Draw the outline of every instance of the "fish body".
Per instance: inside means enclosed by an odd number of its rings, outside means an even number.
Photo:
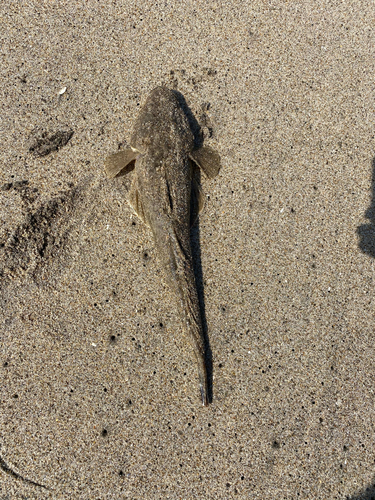
[[[198,164],[210,178],[217,173],[220,167],[220,157],[209,148],[194,149],[194,137],[187,117],[174,92],[164,87],[156,87],[148,97],[136,120],[128,149],[111,156],[107,159],[106,168],[109,178],[128,170],[134,165],[133,177],[129,194],[129,202],[137,214],[151,230],[160,264],[166,281],[177,300],[178,310],[194,349],[198,367],[199,382],[202,402],[205,407],[209,402],[205,342],[194,272],[190,239],[192,191],[197,189],[193,175],[194,169],[193,162]],[[195,199],[199,199],[199,190],[195,195]]]

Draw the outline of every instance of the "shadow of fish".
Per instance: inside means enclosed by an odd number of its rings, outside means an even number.
[[[207,146],[194,149],[194,137],[186,115],[173,91],[163,87],[157,87],[150,94],[135,123],[129,147],[123,151],[108,157],[105,163],[106,172],[109,178],[125,174],[135,169],[129,193],[129,202],[138,216],[152,231],[156,249],[167,284],[177,297],[179,311],[191,340],[198,366],[199,382],[203,406],[209,405],[205,344],[200,310],[193,268],[190,234],[191,221],[203,207],[203,197],[193,175],[193,162],[210,178],[214,177],[220,169],[220,156]],[[196,207],[192,206],[191,200],[196,200]]]

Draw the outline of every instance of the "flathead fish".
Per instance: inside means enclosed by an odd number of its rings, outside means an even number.
[[[194,163],[210,178],[214,177],[220,170],[220,156],[209,147],[194,148],[194,136],[187,117],[174,91],[158,86],[149,95],[136,120],[128,148],[108,157],[105,163],[106,172],[109,178],[123,175],[134,170],[129,193],[129,203],[141,220],[151,229],[158,257],[167,283],[177,299],[179,312],[191,341],[196,356],[202,402],[205,407],[209,403],[206,361],[206,350],[199,304],[194,273],[190,240],[190,228],[193,220],[203,206],[203,197],[199,187],[194,178]]]

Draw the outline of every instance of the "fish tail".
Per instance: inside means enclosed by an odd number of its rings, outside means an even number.
[[[205,361],[204,357],[200,351],[196,353],[198,364],[198,370],[199,384],[202,402],[203,406],[208,406],[209,404],[208,383],[207,370]]]
[[[203,406],[209,406],[208,391],[207,374],[205,369],[203,374],[200,368],[199,370],[199,380],[201,396]]]
[[[209,399],[208,378],[206,360],[206,344],[203,331],[197,295],[195,287],[185,296],[185,311],[187,319],[187,327],[192,345],[194,350],[197,363],[199,384],[202,402],[203,406],[209,406]]]
[[[191,342],[195,355],[198,367],[199,384],[203,406],[208,406],[209,402],[208,380],[206,364],[206,348],[201,316],[192,262],[189,234],[180,236],[172,224],[166,238],[163,231],[154,231],[155,240],[159,249],[159,254],[169,286],[175,293],[178,298],[178,304],[181,316],[184,320],[186,326],[186,330]]]

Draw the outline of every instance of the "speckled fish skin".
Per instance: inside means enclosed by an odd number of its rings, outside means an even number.
[[[205,354],[205,344],[200,310],[193,267],[190,239],[190,210],[193,167],[189,157],[194,149],[194,138],[186,116],[181,107],[174,92],[159,86],[151,92],[136,121],[131,139],[131,148],[139,153],[136,160],[130,195],[130,203],[143,221],[151,228],[158,256],[167,283],[177,298],[180,314],[191,340],[197,361],[200,388],[203,406],[209,405]]]

